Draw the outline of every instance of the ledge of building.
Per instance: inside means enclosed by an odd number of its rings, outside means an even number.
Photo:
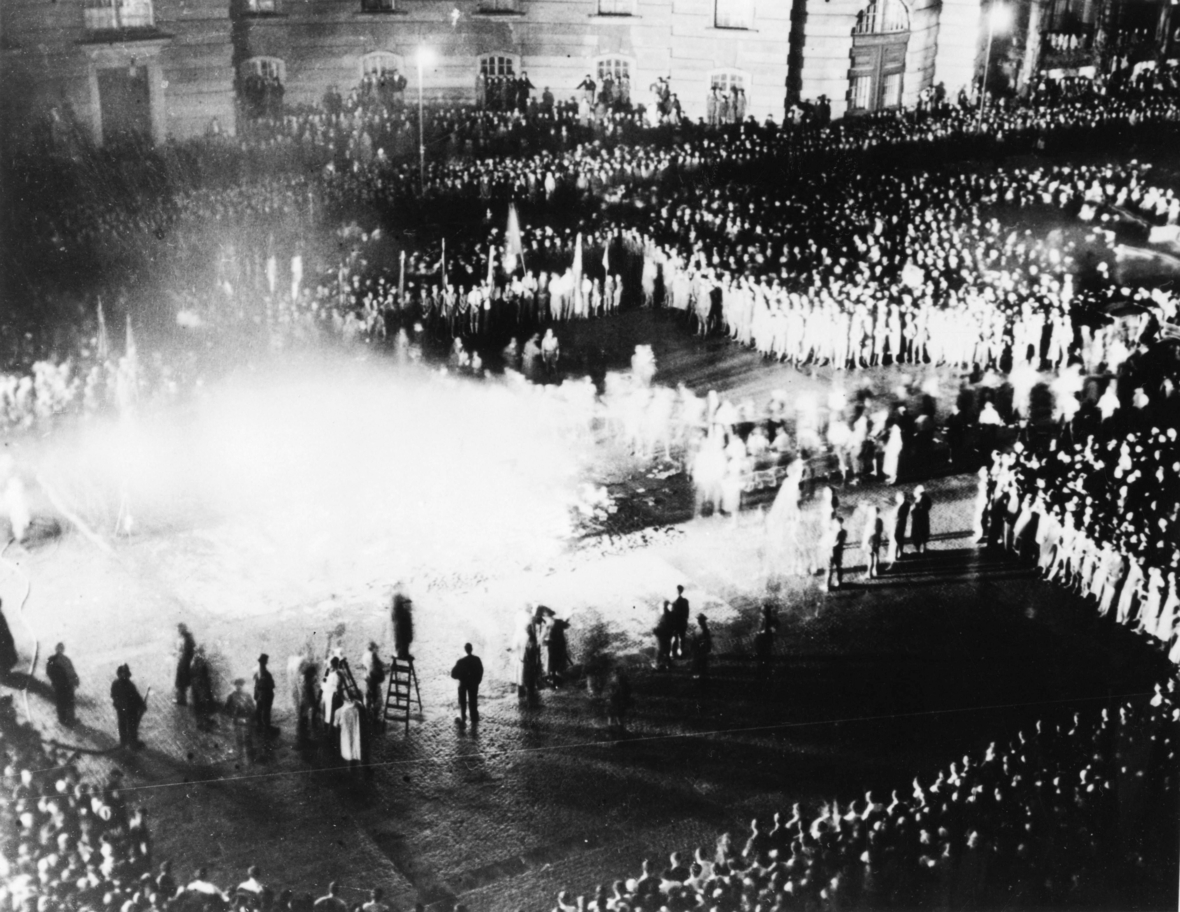
[[[514,10],[476,10],[469,14],[471,16],[475,18],[502,19],[525,18],[525,12]]]
[[[630,21],[643,19],[643,17],[631,14],[596,14],[589,14],[587,18],[595,22],[606,24],[625,24]]]
[[[363,9],[354,11],[353,15],[365,17],[372,16],[405,16],[410,14],[407,10],[394,8],[395,9],[377,9],[367,10]]]
[[[756,28],[742,28],[726,27],[710,26],[705,29],[706,31],[719,33],[744,35],[749,34],[757,34],[761,31]]]
[[[237,14],[237,18],[252,20],[283,19],[290,18],[290,14],[284,12],[274,11],[243,11]]]
[[[171,40],[174,36],[168,33],[163,32],[154,27],[140,28],[108,29],[91,31],[83,38],[78,41],[78,45],[100,45],[134,43],[149,43],[153,42],[162,44]]]

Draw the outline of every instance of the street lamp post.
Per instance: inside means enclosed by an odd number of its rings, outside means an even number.
[[[977,124],[977,132],[981,132],[983,123],[984,111],[987,99],[987,86],[993,39],[996,30],[1006,28],[1009,14],[1008,7],[1001,3],[992,2],[987,16],[988,24],[988,30],[985,54],[985,63],[982,82],[980,88],[980,97]]]
[[[416,55],[418,84],[419,116],[418,120],[419,132],[420,186],[420,193],[424,196],[425,188],[425,147],[424,124],[423,77],[423,68],[433,61],[432,52],[427,48],[422,46],[418,48]]]

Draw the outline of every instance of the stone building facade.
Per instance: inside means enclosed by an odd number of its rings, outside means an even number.
[[[978,79],[987,29],[986,7],[1001,0],[915,0],[55,0],[5,0],[0,6],[0,109],[9,137],[29,137],[55,118],[73,119],[101,143],[130,132],[158,141],[235,128],[239,87],[251,73],[280,80],[286,104],[316,103],[331,85],[345,93],[367,73],[397,70],[407,78],[410,99],[419,91],[417,48],[428,47],[432,59],[421,71],[422,92],[428,101],[475,99],[477,74],[528,75],[538,94],[548,86],[559,100],[573,96],[586,75],[600,83],[605,73],[628,84],[633,102],[652,104],[651,85],[666,77],[688,116],[702,117],[711,86],[744,88],[747,115],[781,120],[792,101],[828,97],[835,117],[914,103],[924,89],[941,82],[952,96]],[[1175,41],[1174,7],[1166,0],[1012,0],[1016,19],[993,53],[995,72],[1019,88],[1038,67],[1079,63],[1118,47],[1142,55],[1146,46],[1161,51]]]

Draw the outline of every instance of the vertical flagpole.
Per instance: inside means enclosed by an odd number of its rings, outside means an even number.
[[[446,267],[446,242],[445,237],[442,240],[441,278],[441,285],[444,290],[448,286]]]
[[[405,308],[404,291],[405,267],[405,252],[403,248],[400,254],[399,282],[398,286],[399,298],[398,304],[400,310]]]

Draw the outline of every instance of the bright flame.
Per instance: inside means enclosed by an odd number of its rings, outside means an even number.
[[[499,381],[474,382],[389,364],[317,362],[292,369],[237,375],[213,386],[192,409],[177,409],[129,424],[111,422],[86,426],[73,446],[67,439],[56,442],[38,469],[97,530],[110,535],[112,505],[124,499],[141,535],[194,534],[234,552],[236,561],[257,574],[326,584],[501,571],[552,557],[571,530],[570,515],[592,419],[593,400],[579,384],[545,388]]]

